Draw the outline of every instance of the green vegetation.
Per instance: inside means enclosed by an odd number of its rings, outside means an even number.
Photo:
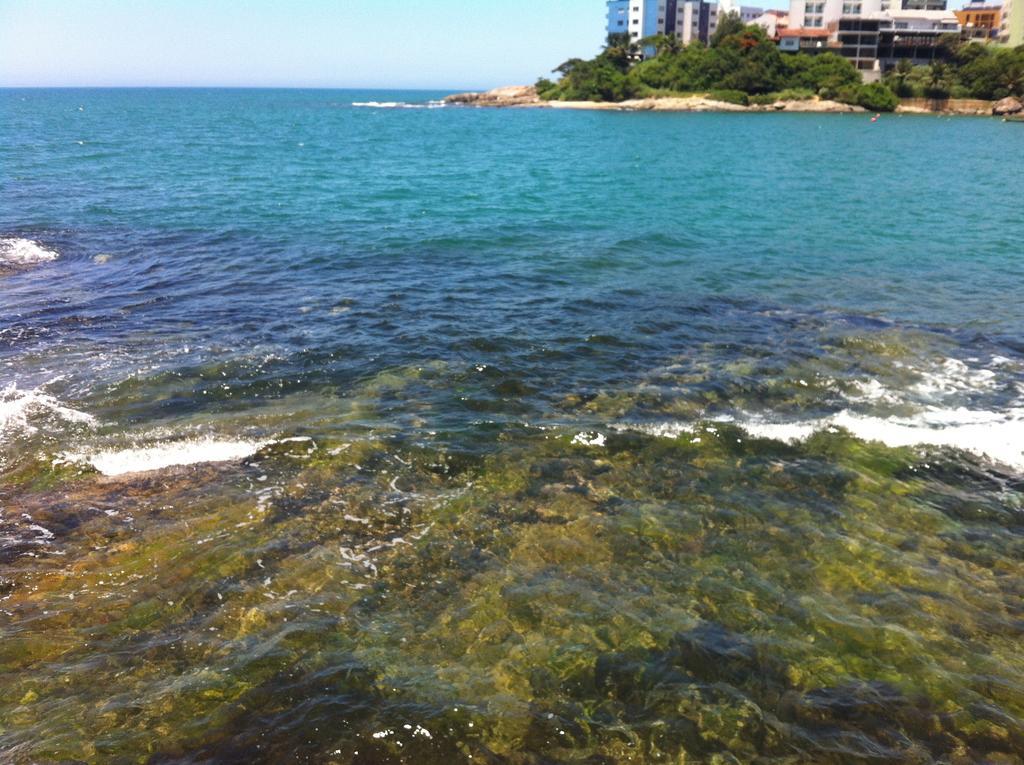
[[[919,97],[936,99],[955,98],[971,98],[997,100],[1009,96],[1024,96],[1024,45],[1014,49],[998,48],[974,42],[962,44],[954,37],[945,41],[949,58],[946,62],[936,62],[928,66],[913,66],[907,61],[902,62],[884,78],[886,85],[900,97]]]
[[[773,103],[780,100],[791,101],[811,100],[817,95],[814,91],[808,88],[788,88],[782,91],[765,94],[761,94],[750,96],[748,100],[750,104],[764,105]]]
[[[561,75],[558,83],[542,79],[537,85],[540,96],[546,100],[597,101],[615,102],[634,98],[701,93],[732,103],[769,103],[780,98],[806,99],[816,96],[864,106],[877,111],[894,109],[898,101],[886,85],[863,86],[859,73],[847,60],[833,53],[813,54],[783,54],[759,26],[745,26],[736,18],[723,18],[708,47],[698,42],[682,47],[675,38],[660,35],[631,44],[627,35],[611,35],[602,53],[590,60],[571,59],[554,70]],[[654,49],[655,55],[640,61],[642,49]]]

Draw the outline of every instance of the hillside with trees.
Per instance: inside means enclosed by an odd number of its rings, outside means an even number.
[[[962,45],[954,38],[946,41],[948,62],[925,67],[912,67],[903,63],[880,83],[863,84],[860,74],[848,60],[830,51],[821,54],[783,53],[759,26],[744,26],[736,16],[725,15],[708,45],[697,42],[684,46],[672,36],[659,35],[633,43],[627,34],[611,35],[601,53],[591,59],[570,59],[555,69],[559,80],[540,79],[536,88],[544,100],[617,102],[632,99],[706,93],[717,99],[741,104],[769,103],[778,99],[804,99],[818,97],[858,105],[877,112],[895,110],[900,96],[996,98],[1021,94],[1024,87],[1024,48],[1002,50],[974,43]],[[640,52],[655,53],[644,58]]]
[[[1013,49],[996,47],[975,42],[962,43],[956,35],[950,35],[942,42],[946,49],[943,61],[937,61],[929,66],[913,66],[907,61],[901,61],[884,79],[884,83],[900,97],[920,97],[936,99],[955,98],[973,98],[989,100],[998,100],[1008,96],[1024,97],[1024,45]]]

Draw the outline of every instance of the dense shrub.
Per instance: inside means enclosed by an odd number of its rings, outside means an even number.
[[[885,85],[876,82],[860,86],[857,96],[857,104],[871,111],[882,112],[894,111],[899,103],[898,97]]]
[[[957,97],[995,100],[1011,95],[1024,97],[1024,46],[1013,49],[999,48],[974,42],[963,44],[951,40],[946,42],[948,61],[936,62],[928,66],[913,66],[908,62],[900,62],[884,79],[885,84],[900,97],[920,97],[938,99]]]
[[[749,97],[747,93],[737,90],[717,89],[709,92],[708,97],[713,100],[746,106],[749,102]]]

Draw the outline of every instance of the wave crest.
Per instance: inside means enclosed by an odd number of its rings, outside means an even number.
[[[46,248],[37,242],[28,239],[13,237],[0,238],[0,266],[26,266],[56,260],[59,256],[58,252]]]
[[[219,439],[214,437],[203,437],[175,441],[146,446],[81,453],[69,453],[62,455],[62,461],[88,464],[104,475],[113,476],[156,471],[168,468],[206,463],[235,462],[253,455],[272,441]]]
[[[19,389],[16,383],[12,383],[0,390],[0,440],[5,440],[18,434],[30,434],[38,431],[38,424],[41,419],[54,418],[67,422],[93,427],[98,423],[93,416],[67,406],[51,395],[44,392],[40,389],[26,390]]]

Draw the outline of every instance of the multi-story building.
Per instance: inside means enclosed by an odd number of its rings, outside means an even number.
[[[941,41],[944,35],[958,32],[961,26],[955,14],[949,11],[907,10],[890,10],[854,17],[843,17],[838,22],[837,37],[841,46],[839,52],[856,66],[867,80],[875,79],[896,66],[899,61],[905,60],[914,65],[926,65],[946,57],[949,53]]]
[[[839,19],[846,17],[861,17],[882,12],[925,11],[946,11],[946,0],[791,0],[789,18],[791,28],[825,28],[836,30]]]
[[[764,13],[764,9],[759,7],[745,6],[740,4],[734,0],[718,0],[718,10],[720,15],[730,14],[729,13],[737,15],[745,24],[754,24],[759,17]]]
[[[695,41],[707,43],[716,30],[720,18],[726,13],[736,13],[744,23],[764,26],[772,38],[776,34],[779,19],[787,15],[780,11],[765,12],[762,8],[740,5],[732,0],[721,0],[717,3],[704,0],[607,0],[607,34],[628,33],[633,42],[657,35],[671,35],[685,45]],[[653,51],[647,50],[644,55],[649,55]]]
[[[608,23],[607,30],[609,34],[628,32],[634,42],[657,35],[673,35],[685,45],[697,39],[706,43],[716,29],[719,13],[718,4],[701,0],[608,0]]]
[[[998,37],[1001,24],[1002,6],[996,5],[987,5],[983,2],[973,2],[954,12],[962,28],[964,37],[979,40],[988,40]]]
[[[839,19],[845,16],[860,16],[881,11],[883,3],[889,0],[791,0],[789,16],[789,28],[822,29],[836,30]],[[891,0],[896,3],[902,0]]]
[[[716,30],[721,11],[718,4],[697,0],[681,3],[681,15],[676,31],[677,38],[685,45],[695,41],[707,43]]]
[[[1000,25],[1000,30],[998,38],[1001,43],[1013,47],[1024,45],[1024,0],[1004,0]]]

